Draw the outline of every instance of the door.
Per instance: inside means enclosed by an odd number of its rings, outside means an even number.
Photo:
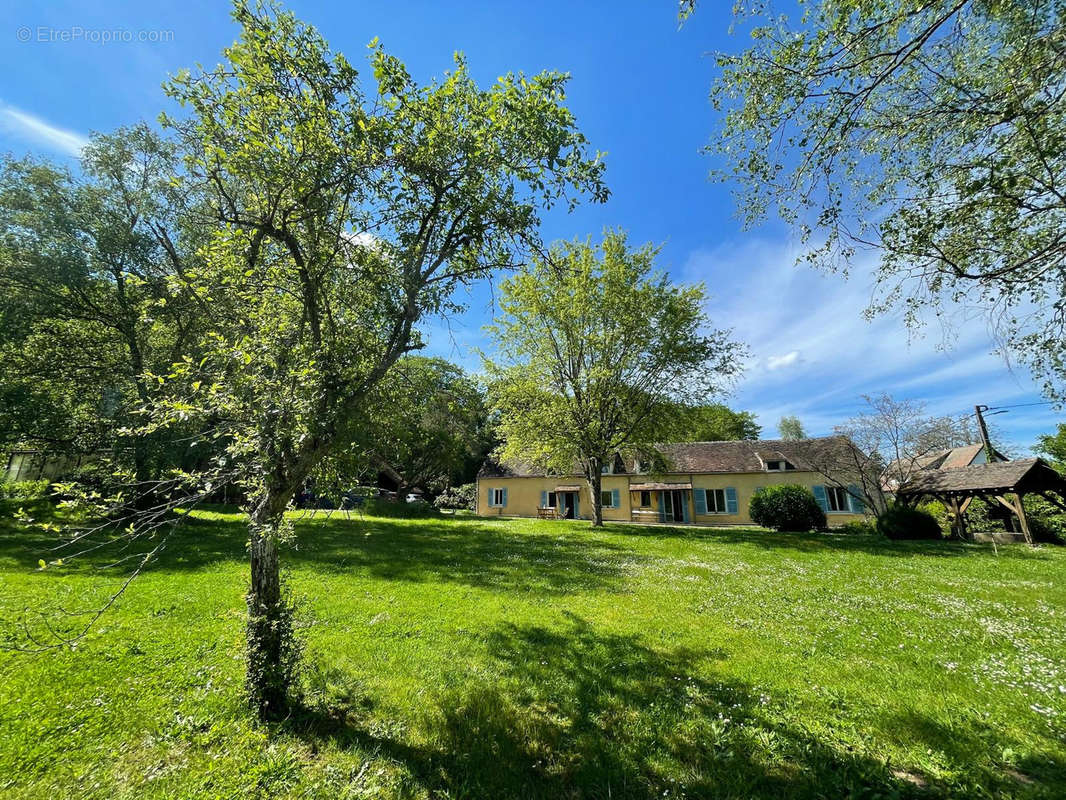
[[[576,494],[572,492],[559,493],[562,499],[561,510],[562,517],[566,519],[574,519],[576,516]]]
[[[685,521],[684,504],[684,493],[680,490],[671,490],[672,520],[676,522],[681,522]]]

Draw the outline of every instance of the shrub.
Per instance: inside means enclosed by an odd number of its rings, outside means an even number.
[[[40,499],[46,497],[50,483],[47,479],[30,481],[8,482],[0,484],[0,498],[26,501]]]
[[[435,499],[434,504],[439,509],[476,510],[477,483],[469,483],[460,486],[448,488]]]
[[[934,540],[944,538],[940,526],[933,514],[923,509],[913,508],[901,505],[892,505],[877,518],[876,529],[882,535],[893,540]]]
[[[809,489],[796,485],[781,485],[769,487],[758,493],[752,498],[750,505],[750,516],[755,523],[778,531],[803,531],[824,529],[826,525],[826,516]]]
[[[876,533],[876,526],[872,521],[866,520],[853,520],[848,522],[836,529],[840,533],[851,535],[871,535]]]
[[[367,499],[363,505],[363,509],[368,516],[392,518],[419,518],[436,516],[440,513],[428,503],[420,501],[410,503],[378,497]]]

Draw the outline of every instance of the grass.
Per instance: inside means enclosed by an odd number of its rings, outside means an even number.
[[[282,724],[263,728],[250,722],[241,700],[245,532],[237,515],[205,512],[178,530],[154,567],[139,578],[76,649],[34,654],[0,651],[0,796],[7,798],[367,798],[1062,797],[1066,773],[1066,550],[945,543],[893,543],[866,537],[618,526],[592,532],[586,523],[451,518],[302,521],[286,558],[288,584],[300,600],[305,659],[302,707]],[[52,542],[45,533],[21,528],[9,517],[0,520],[0,613],[8,640],[28,608],[57,620],[55,608],[89,608],[120,584],[122,572],[100,568],[115,554],[41,572],[35,566]]]

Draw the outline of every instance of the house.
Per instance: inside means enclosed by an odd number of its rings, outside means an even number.
[[[643,462],[618,457],[603,469],[602,483],[603,519],[609,521],[710,525],[751,525],[749,501],[761,489],[776,484],[798,484],[810,488],[833,526],[862,517],[866,511],[858,485],[833,481],[813,465],[827,463],[836,452],[841,464],[855,462],[846,456],[855,446],[842,436],[800,440],[754,440],[678,443],[658,446],[664,463],[653,472]],[[538,517],[551,508],[557,517],[591,519],[592,507],[588,484],[578,471],[565,475],[549,475],[523,464],[488,462],[482,467],[477,480],[477,514],[487,516]]]
[[[983,444],[976,443],[926,453],[907,461],[893,461],[884,471],[883,488],[885,492],[895,492],[901,480],[908,481],[916,477],[918,473],[929,470],[946,470],[979,465],[988,463],[987,452]],[[1008,461],[1007,457],[993,448],[993,462]]]

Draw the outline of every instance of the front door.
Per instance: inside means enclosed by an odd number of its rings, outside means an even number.
[[[576,518],[576,493],[572,492],[565,492],[558,494],[561,499],[561,504],[560,508],[562,517],[566,519],[572,519]]]
[[[681,522],[685,521],[684,504],[684,492],[681,490],[674,490],[670,492],[671,497],[672,515],[672,520],[676,522]]]

